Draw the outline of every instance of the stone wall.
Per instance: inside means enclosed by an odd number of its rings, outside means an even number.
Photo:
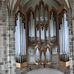
[[[71,8],[69,9],[71,10],[69,16],[69,21],[71,22],[69,26],[70,26],[70,74],[74,74],[74,0],[69,0]]]
[[[15,62],[15,47],[14,49],[15,45],[14,40],[15,42],[14,37],[14,33],[15,35],[14,30],[15,30],[14,26],[15,24],[14,20],[14,16],[12,13],[11,15],[7,8],[7,5],[6,0],[0,0],[0,74],[16,74],[15,69],[16,69]]]

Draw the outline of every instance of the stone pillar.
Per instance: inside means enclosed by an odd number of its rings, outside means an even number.
[[[70,74],[74,74],[74,0],[72,0],[72,33],[73,31],[72,38],[72,44],[73,42],[72,47],[72,63],[71,61],[72,65],[72,73]]]
[[[0,74],[16,74],[15,69],[16,69],[15,62],[15,37],[14,39],[15,36],[14,29],[15,31],[14,24],[15,26],[14,15],[9,15],[9,12],[8,12],[6,0],[0,0],[0,7],[1,5],[0,10]]]
[[[15,58],[15,21],[14,16],[15,15],[11,14],[9,15],[8,16],[8,20],[9,24],[7,26],[7,44],[8,48],[7,46],[8,54],[7,58],[8,56],[7,60],[8,58],[8,64],[9,68],[8,66],[9,70],[9,74],[15,74],[16,65]]]
[[[6,74],[8,72],[7,67],[7,56],[6,43],[6,2],[1,0],[0,1],[0,74]]]
[[[72,21],[70,28],[70,40],[71,38],[70,45],[70,74],[74,74],[74,0],[69,0],[72,10],[71,14],[70,15],[71,23]],[[71,18],[71,16],[72,16],[72,17]]]

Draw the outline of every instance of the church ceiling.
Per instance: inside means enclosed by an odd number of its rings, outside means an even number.
[[[23,3],[25,8],[32,7],[33,7],[37,4],[39,4],[40,0],[22,0],[21,3],[22,5]],[[62,5],[60,3],[54,0],[43,0],[46,5],[47,3],[50,8],[51,6],[56,8],[60,6],[58,5]]]
[[[9,4],[10,9],[14,9],[14,7],[17,1],[18,3],[19,1],[19,5],[20,3],[23,7],[24,5],[24,8],[34,7],[35,5],[39,3],[40,0],[7,0],[8,2],[8,6]],[[69,0],[43,0],[46,5],[47,3],[49,7],[53,7],[58,8],[59,6],[63,6],[65,3],[65,1],[68,3],[67,1]]]

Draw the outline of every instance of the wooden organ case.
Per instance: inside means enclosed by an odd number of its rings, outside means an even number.
[[[25,26],[26,38],[25,36],[26,40],[25,38],[26,42],[25,40],[26,44],[26,54],[24,56],[20,55],[20,58],[23,59],[21,60],[26,59],[26,65],[27,64],[26,66],[30,64],[33,65],[33,64],[38,65],[53,65],[53,64],[57,66],[59,63],[61,61],[67,63],[65,62],[69,61],[69,57],[66,52],[65,54],[64,51],[67,48],[64,48],[64,43],[65,45],[64,41],[66,41],[65,36],[62,35],[64,35],[66,28],[65,30],[64,26],[62,28],[62,24],[64,25],[64,23],[66,16],[64,13],[65,11],[65,9],[64,9],[60,11],[59,10],[52,7],[53,8],[49,8],[47,4],[43,4],[45,3],[41,0],[39,3],[39,4],[36,5],[34,9],[32,7],[28,9],[28,10],[26,14],[27,15],[26,18],[28,20],[24,21],[26,22]],[[20,64],[24,63],[25,61],[19,61]],[[63,41],[62,42],[62,38],[63,36]],[[64,17],[64,20],[62,18]],[[62,45],[63,43],[63,47]],[[17,60],[16,62],[18,62]],[[62,31],[64,32],[61,32]],[[68,33],[67,34],[68,36]],[[26,58],[25,57],[26,55]]]
[[[32,52],[33,53],[34,51],[34,54],[32,54],[33,57],[35,53],[36,55],[35,56],[38,54],[38,58],[39,56],[38,60],[36,56],[35,59],[37,59],[33,61],[33,59],[32,57],[32,61],[28,62],[30,63],[34,63],[33,62],[37,64],[37,63],[40,64],[46,64],[51,63],[52,59],[51,61],[52,50],[53,46],[55,48],[57,45],[58,47],[57,34],[57,12],[55,8],[52,8],[50,11],[47,4],[43,4],[45,3],[42,1],[40,1],[39,5],[36,5],[35,10],[35,12],[31,7],[29,10],[27,16],[28,14],[28,28],[27,26],[28,30],[28,52]],[[31,57],[31,55],[29,56]],[[30,50],[31,49],[33,50]]]

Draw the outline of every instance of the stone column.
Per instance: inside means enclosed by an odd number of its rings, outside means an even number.
[[[0,3],[0,74],[7,74],[8,73],[7,64],[8,63],[7,60],[7,55],[6,42],[6,16],[7,18],[6,13],[7,15],[6,8],[6,2],[1,0]]]
[[[71,61],[72,65],[72,73],[70,74],[74,74],[74,0],[72,0],[72,63]]]
[[[70,43],[70,74],[74,74],[74,0],[69,0],[72,10],[72,12],[70,14],[70,18],[69,21],[71,19],[72,24],[71,22],[70,26],[71,24],[70,29],[70,40],[71,38]],[[71,16],[72,16],[72,17],[71,18]]]
[[[6,0],[1,0],[0,3],[0,7],[1,5],[0,10],[0,74],[16,74],[15,69],[16,69],[15,62],[15,41],[14,37],[15,35],[14,30],[15,30],[14,26],[15,24],[14,17],[13,13],[12,15],[9,15],[9,12],[8,12]]]
[[[15,58],[15,22],[14,15],[13,14],[9,14],[8,17],[8,22],[9,22],[7,26],[7,44],[8,48],[7,46],[8,54],[8,58],[7,58],[9,62],[8,63],[9,68],[8,66],[9,69],[9,74],[15,74],[16,65]]]

